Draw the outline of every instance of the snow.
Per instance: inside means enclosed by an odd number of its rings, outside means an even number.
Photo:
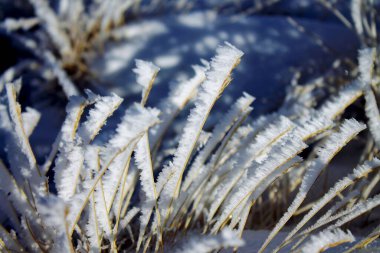
[[[239,248],[238,252],[241,253],[247,253],[258,252],[259,249],[262,243],[266,238],[269,234],[270,230],[244,230],[242,238],[245,243],[245,245]],[[276,242],[281,243],[284,238],[286,237],[287,233],[285,232],[280,232],[276,238]],[[268,248],[267,252],[271,252],[275,247],[277,243],[274,243],[273,246],[268,246]],[[228,253],[232,252],[232,250],[223,250],[222,253]]]
[[[247,253],[258,252],[259,249],[263,241],[266,239],[270,232],[269,230],[244,230],[242,238],[245,243],[246,244],[238,249],[238,253]],[[275,247],[285,239],[287,232],[280,232],[275,239],[273,244],[268,246],[266,252],[270,252],[274,250]],[[377,252],[380,248],[380,243],[375,241],[375,242],[371,244],[366,248],[358,250],[354,252],[362,253]],[[362,239],[364,239],[360,237],[356,237],[356,241],[351,244],[349,243],[344,244],[335,248],[330,249],[325,252],[333,253],[338,252],[342,252],[346,249]],[[286,246],[278,252],[282,253],[289,252],[290,248],[291,248],[292,244]],[[229,249],[230,250],[222,250],[221,253],[230,253],[233,251]]]
[[[340,56],[355,56],[358,43],[353,33],[342,25],[332,22],[321,22],[317,20],[294,19],[306,28],[306,33],[300,32],[283,17],[269,16],[250,16],[236,15],[228,16],[218,15],[212,11],[202,11],[187,14],[160,16],[129,24],[123,30],[118,32],[119,38],[124,35],[126,39],[107,44],[103,55],[95,59],[92,67],[105,83],[113,83],[111,90],[123,97],[137,97],[141,90],[133,84],[135,78],[131,74],[134,67],[133,59],[141,59],[150,60],[161,68],[156,80],[149,102],[156,105],[160,98],[168,93],[168,86],[179,77],[191,75],[191,65],[200,63],[199,58],[210,59],[216,47],[226,41],[230,42],[243,51],[245,54],[233,77],[232,83],[216,106],[226,109],[231,102],[231,98],[237,98],[245,91],[257,97],[253,114],[256,115],[273,110],[278,104],[284,95],[285,88],[290,82],[294,69],[301,69],[305,72],[322,72],[329,67],[333,60]],[[333,53],[326,52],[314,42],[309,32],[316,33]]]

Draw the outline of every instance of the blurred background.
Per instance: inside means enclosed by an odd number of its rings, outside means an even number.
[[[117,0],[101,1],[83,1],[84,5],[78,5],[77,1],[0,0],[0,40],[2,56],[0,60],[0,73],[16,67],[13,78],[21,77],[22,83],[19,98],[23,107],[32,107],[41,112],[41,119],[31,139],[39,159],[43,159],[47,153],[58,132],[65,115],[64,109],[69,95],[62,88],[62,76],[57,71],[62,70],[74,87],[75,93],[81,94],[88,88],[99,94],[115,93],[125,98],[125,106],[139,99],[140,91],[132,71],[136,59],[151,61],[161,68],[147,104],[153,106],[166,96],[172,86],[193,76],[192,65],[201,65],[201,59],[209,60],[214,54],[216,47],[227,40],[245,53],[239,66],[233,75],[233,81],[217,104],[213,114],[217,118],[244,91],[256,97],[252,117],[275,111],[283,101],[287,87],[292,84],[301,84],[322,78],[337,85],[337,77],[342,84],[352,78],[360,42],[353,26],[350,10],[351,1],[341,0],[256,0],[192,1],[188,0],[174,1],[121,1]],[[116,5],[120,6],[118,13],[108,13]],[[66,50],[61,42],[66,40],[70,46]],[[23,26],[14,20],[26,20]],[[212,116],[207,125],[213,125]],[[377,6],[379,1],[371,1]],[[110,120],[109,125],[115,124]]]

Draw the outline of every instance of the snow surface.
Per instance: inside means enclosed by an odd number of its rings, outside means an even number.
[[[245,245],[239,248],[238,253],[252,253],[257,252],[271,231],[267,230],[245,230],[243,234],[243,238]],[[287,234],[286,232],[280,232],[272,242],[267,248],[264,252],[270,252],[275,249],[275,247],[279,245],[285,238]],[[370,253],[380,252],[380,242],[376,241],[371,244],[366,248],[358,250],[354,252],[361,253]],[[363,238],[356,237],[356,241],[352,243],[346,243],[334,248],[329,249],[324,252],[328,253],[335,253],[342,252]],[[289,252],[290,248],[291,248],[292,244],[290,244],[279,251],[282,253]],[[221,253],[229,253],[233,250],[229,249],[227,250],[222,250]]]
[[[334,22],[321,22],[317,20],[295,19],[306,28],[306,33],[299,32],[284,16],[247,16],[239,15],[229,16],[217,15],[213,10],[172,16],[164,16],[141,20],[127,25],[126,29],[119,31],[118,36],[124,36],[128,40],[109,43],[106,47],[102,56],[94,60],[93,69],[105,83],[116,85],[110,89],[121,96],[139,95],[140,88],[136,86],[134,76],[131,75],[135,58],[152,61],[161,68],[149,99],[148,103],[156,104],[167,93],[169,85],[178,79],[192,76],[190,64],[200,64],[200,58],[209,59],[214,55],[216,47],[226,41],[230,42],[245,53],[240,64],[233,75],[234,79],[217,105],[225,108],[245,91],[258,98],[254,105],[255,109],[252,114],[256,115],[273,110],[279,103],[284,95],[285,88],[289,83],[293,74],[293,69],[300,69],[304,72],[317,74],[322,72],[329,67],[333,60],[342,56],[350,56],[355,57],[358,43],[353,33],[342,25]],[[326,52],[315,43],[310,33],[316,33],[333,53]]]

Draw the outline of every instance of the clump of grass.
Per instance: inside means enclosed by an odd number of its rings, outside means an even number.
[[[138,61],[135,70],[139,84],[143,86],[142,100],[127,108],[113,135],[101,132],[102,126],[123,101],[117,95],[99,96],[87,90],[87,97],[72,96],[66,108],[67,116],[54,146],[44,165],[37,164],[28,137],[39,118],[29,111],[20,112],[15,84],[7,83],[2,91],[2,131],[7,133],[8,165],[1,164],[1,187],[4,203],[2,210],[8,218],[6,227],[1,227],[3,251],[34,251],[99,252],[106,249],[112,251],[159,251],[163,249],[186,251],[193,247],[205,252],[224,247],[238,247],[243,243],[237,238],[242,235],[248,220],[255,220],[254,208],[264,208],[263,202],[271,204],[274,209],[282,196],[271,193],[278,187],[285,192],[299,188],[295,198],[260,249],[264,250],[283,227],[300,209],[313,184],[334,157],[367,126],[353,119],[341,120],[344,110],[365,94],[373,78],[369,73],[374,73],[373,51],[362,51],[360,58],[360,78],[348,85],[335,96],[323,102],[319,108],[289,102],[277,113],[254,120],[248,117],[254,98],[245,93],[236,101],[223,119],[216,125],[203,145],[198,142],[204,124],[214,104],[231,80],[231,73],[244,54],[228,43],[218,49],[216,54],[207,67],[197,69],[196,78],[202,72],[203,79],[195,78],[183,84],[198,90],[195,101],[173,156],[163,168],[155,160],[167,155],[161,143],[165,143],[165,133],[177,114],[190,100],[194,93],[174,91],[161,103],[160,109],[144,107],[159,69],[150,63]],[[371,198],[371,190],[361,183],[376,177],[380,161],[373,157],[340,181],[320,198],[277,248],[275,252],[290,243],[295,247],[314,231],[326,228],[332,231],[379,205],[378,197]],[[188,230],[210,234],[204,244],[181,243]],[[370,131],[374,124],[377,108],[370,99],[366,110],[370,118]],[[343,196],[349,195],[349,189],[355,189],[360,194],[345,200]],[[49,170],[54,170],[54,181],[45,176]],[[319,221],[310,227],[310,221],[317,217]],[[50,191],[53,181],[58,194]],[[82,113],[91,105],[85,120]],[[308,146],[311,150],[307,156],[304,151]],[[168,109],[166,102],[171,105],[177,107]],[[109,138],[95,138],[100,134]],[[302,247],[310,248],[313,242]],[[342,232],[336,231],[337,239]],[[302,240],[295,244],[297,237]]]
[[[195,76],[174,88],[156,108],[147,107],[146,103],[160,69],[153,63],[136,60],[137,83],[143,87],[141,101],[127,108],[115,129],[104,131],[105,122],[121,105],[123,99],[114,94],[100,97],[87,89],[85,97],[79,95],[73,82],[51,52],[44,52],[43,57],[53,68],[69,98],[66,108],[66,118],[50,152],[43,164],[38,164],[29,141],[30,136],[40,117],[37,111],[29,108],[22,112],[17,97],[21,85],[20,81],[9,82],[14,78],[12,71],[4,73],[0,83],[0,129],[6,145],[7,159],[0,162],[0,194],[2,201],[0,212],[7,218],[0,228],[0,249],[5,252],[123,252],[146,251],[209,252],[229,247],[237,249],[243,245],[242,234],[253,225],[263,228],[270,224],[273,230],[265,240],[257,243],[261,245],[259,252],[263,252],[274,243],[273,253],[290,247],[294,252],[319,251],[355,240],[351,232],[342,230],[349,223],[380,205],[380,198],[375,189],[378,185],[380,161],[377,157],[379,144],[378,128],[380,117],[377,101],[379,78],[378,64],[379,58],[376,48],[367,47],[359,52],[357,77],[326,98],[321,98],[317,92],[323,85],[314,82],[302,86],[295,84],[290,88],[284,103],[277,112],[253,120],[249,115],[254,98],[245,92],[208,134],[203,129],[215,103],[232,80],[232,72],[242,59],[244,53],[228,43],[218,48],[215,57],[203,66],[194,66]],[[351,165],[354,171],[324,190],[322,196],[311,196],[311,190],[327,170],[331,170],[331,161],[352,143],[361,141],[365,142],[360,163]],[[47,5],[40,0],[34,0],[34,4],[41,4],[46,12],[44,24],[60,49],[59,55],[63,61],[78,63],[77,51],[72,51],[71,36],[54,29],[58,22]],[[164,135],[176,122],[176,116],[194,99],[193,107],[178,138]],[[106,15],[107,11],[102,9],[103,16],[95,22],[96,34],[118,25],[118,20]],[[362,102],[366,103],[357,110],[367,115],[367,125],[353,118],[345,119],[351,105]],[[379,236],[378,226],[368,236],[357,242],[348,251],[363,247]],[[274,239],[287,224],[291,224],[290,231],[281,243]],[[362,18],[354,9],[355,28]],[[29,20],[19,25],[35,25]],[[52,178],[46,175],[49,171],[54,171]],[[73,22],[80,22],[75,13]]]

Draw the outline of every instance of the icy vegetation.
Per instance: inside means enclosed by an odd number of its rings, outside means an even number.
[[[147,12],[153,14],[161,1],[144,2],[119,0],[101,1],[60,0],[53,7],[46,0],[29,0],[36,17],[4,20],[0,26],[35,56],[34,60],[24,59],[4,72],[0,79],[0,135],[4,150],[0,155],[0,252],[221,252],[322,252],[332,248],[352,252],[370,246],[380,235],[378,220],[380,202],[379,181],[380,116],[378,103],[380,79],[376,8],[374,1],[352,1],[349,13],[342,13],[328,1],[320,0],[321,5],[359,37],[361,48],[356,59],[347,63],[338,58],[325,75],[300,84],[300,72],[295,73],[284,99],[274,112],[253,117],[255,94],[241,93],[224,101],[230,109],[218,112],[216,105],[226,89],[234,84],[233,77],[241,73],[235,71],[246,57],[236,36],[232,43],[209,41],[209,46],[214,48],[214,56],[208,61],[201,58],[199,65],[193,65],[194,76],[180,79],[172,85],[167,93],[161,91],[151,102],[157,78],[170,67],[180,65],[177,56],[159,58],[158,64],[137,58],[129,74],[134,78],[119,94],[120,83],[111,88],[101,82],[116,80],[104,73],[110,65],[100,52],[111,47],[117,52],[114,41],[125,40],[131,56],[144,48],[133,44],[133,33],[147,33],[147,37],[166,31],[159,23],[142,22],[138,30],[123,19]],[[64,112],[66,116],[54,141],[43,159],[30,140],[48,109],[40,111],[22,104],[24,84],[31,75],[42,83],[39,92],[48,96],[50,89],[60,90],[67,100]],[[199,29],[218,12],[198,13],[178,17],[182,23]],[[187,10],[189,1],[179,1],[175,4],[169,2],[161,8]],[[234,1],[218,1],[213,6],[222,9],[234,5]],[[327,48],[317,35],[313,34],[314,42],[322,48]],[[289,22],[300,30],[306,28],[290,17]],[[138,97],[129,96],[130,101],[124,101],[123,95],[137,93]],[[247,81],[257,77],[249,75]],[[255,11],[260,5],[253,5]]]

